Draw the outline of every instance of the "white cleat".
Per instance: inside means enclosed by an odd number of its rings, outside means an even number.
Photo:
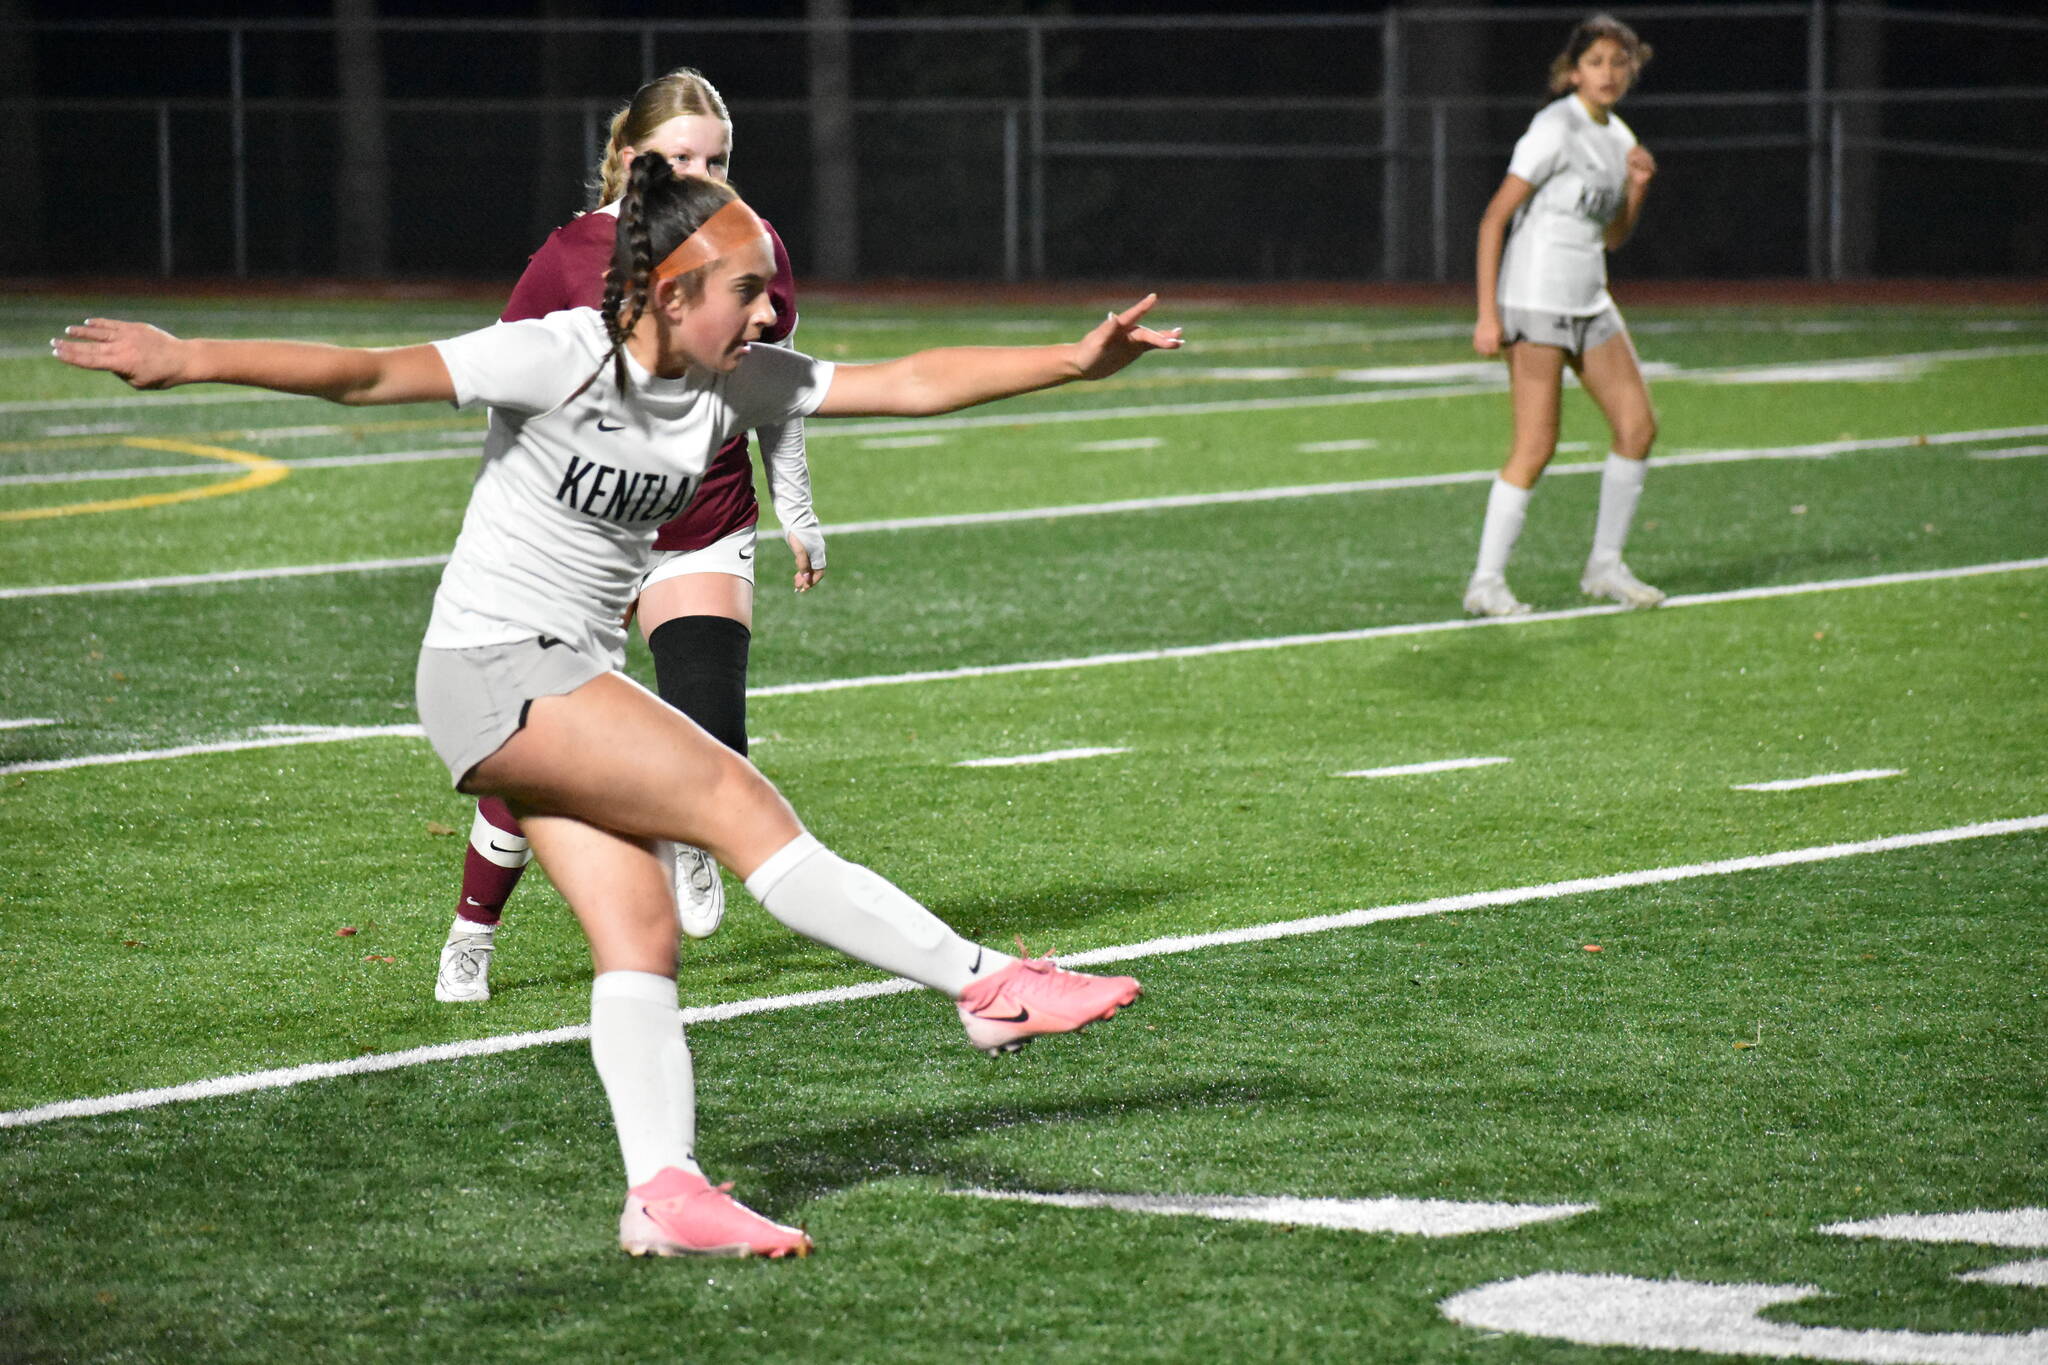
[[[435,988],[435,1000],[444,1003],[486,1002],[490,999],[488,974],[491,956],[494,950],[494,935],[463,932],[459,927],[453,927],[442,949]]]
[[[1662,603],[1667,596],[1662,590],[1642,582],[1619,559],[1602,563],[1588,563],[1580,583],[1581,589],[1586,594],[1616,601],[1631,609],[1652,608]]]
[[[1502,575],[1474,576],[1468,584],[1463,600],[1463,608],[1467,613],[1478,616],[1500,617],[1530,614],[1531,608],[1513,596]]]
[[[725,893],[717,862],[707,852],[686,844],[675,844],[674,887],[679,925],[684,934],[695,939],[705,939],[714,934],[721,924],[725,906]]]

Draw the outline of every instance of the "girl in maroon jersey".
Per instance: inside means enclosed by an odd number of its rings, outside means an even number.
[[[643,588],[635,614],[652,653],[660,695],[737,753],[747,754],[746,685],[751,631],[757,508],[747,436],[743,431],[718,452],[693,502],[658,534],[656,563]],[[607,150],[591,186],[598,207],[554,232],[530,260],[501,317],[508,322],[600,303],[618,226],[619,203],[634,159],[651,154],[666,157],[676,173],[725,180],[732,150],[731,117],[719,93],[702,74],[686,66],[644,85],[612,119]],[[520,825],[505,802],[490,796],[477,803],[455,917],[441,955],[434,993],[442,1002],[481,1002],[489,999],[489,967],[503,908],[532,854]],[[811,504],[802,419],[758,432],[779,518],[796,561],[795,590],[805,592],[822,578],[826,562],[824,539]],[[708,937],[723,918],[724,892],[716,862],[700,848],[675,847],[675,885],[680,925],[691,937]],[[783,345],[796,328],[795,290],[787,250],[770,228],[776,271],[768,293],[777,317],[762,339]]]

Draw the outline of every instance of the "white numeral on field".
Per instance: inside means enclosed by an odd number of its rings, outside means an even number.
[[[1544,1273],[1482,1286],[1444,1300],[1439,1308],[1450,1319],[1474,1328],[1584,1344],[1891,1365],[2048,1365],[2048,1328],[2013,1334],[1945,1333],[1830,1328],[1766,1320],[1763,1309],[1826,1295],[1824,1289],[1809,1285],[1718,1284],[1621,1276]],[[1821,1226],[1823,1234],[1890,1240],[2036,1248],[2048,1246],[2048,1208],[1938,1214],[1907,1214]],[[1963,1282],[2038,1287],[2048,1285],[2048,1260],[2033,1259],[1957,1275]]]
[[[2036,1365],[2048,1362],[2048,1330],[2006,1335],[1839,1329],[1770,1321],[1758,1316],[1763,1309],[1821,1296],[1823,1291],[1811,1285],[1718,1284],[1612,1276],[1543,1273],[1488,1285],[1450,1297],[1440,1307],[1447,1317],[1469,1327],[1589,1345],[1893,1365]]]

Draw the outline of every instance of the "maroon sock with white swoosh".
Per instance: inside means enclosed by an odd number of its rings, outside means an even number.
[[[479,801],[465,857],[462,885],[456,912],[457,920],[480,926],[495,926],[500,920],[503,907],[531,858],[531,850],[518,822],[507,805],[496,797],[486,797]]]

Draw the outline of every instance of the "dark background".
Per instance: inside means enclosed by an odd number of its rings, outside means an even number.
[[[781,227],[805,276],[991,279],[1035,274],[1028,204],[1009,258],[1004,237],[1004,115],[1024,118],[1030,71],[1018,17],[1058,21],[1044,28],[1044,138],[1058,149],[1043,160],[1043,266],[1046,276],[1274,280],[1469,278],[1473,228],[1517,135],[1547,96],[1544,71],[1579,10],[1509,4],[1400,5],[1404,112],[1394,180],[1385,174],[1381,34],[1376,26],[1308,26],[1310,15],[1379,16],[1385,4],[1293,11],[1301,26],[1206,27],[1197,19],[1279,14],[1241,3],[1161,0],[1190,22],[1117,28],[1105,19],[1155,15],[1154,5],[844,3],[851,125],[843,157],[825,153],[813,113],[813,52],[802,21],[832,11],[818,0],[672,5],[434,0],[198,0],[178,6],[0,0],[0,99],[5,115],[0,271],[16,276],[143,274],[507,279],[548,230],[588,204],[589,131],[653,69],[699,65],[724,92],[738,124],[733,179]],[[1622,113],[1661,161],[1650,213],[1627,258],[1632,278],[2036,275],[2048,270],[2048,32],[2037,3],[1822,6],[1829,93],[1839,97],[1841,146],[1808,142],[1808,5],[1614,6],[1658,51]],[[374,21],[376,103],[345,100],[336,20],[349,9]],[[369,107],[381,141],[380,176],[351,161],[344,111]],[[202,21],[241,21],[243,156],[237,189],[229,34]],[[432,26],[474,19],[527,21],[503,30]],[[629,24],[651,19],[664,26],[647,49]],[[968,17],[978,25],[894,24]]]

